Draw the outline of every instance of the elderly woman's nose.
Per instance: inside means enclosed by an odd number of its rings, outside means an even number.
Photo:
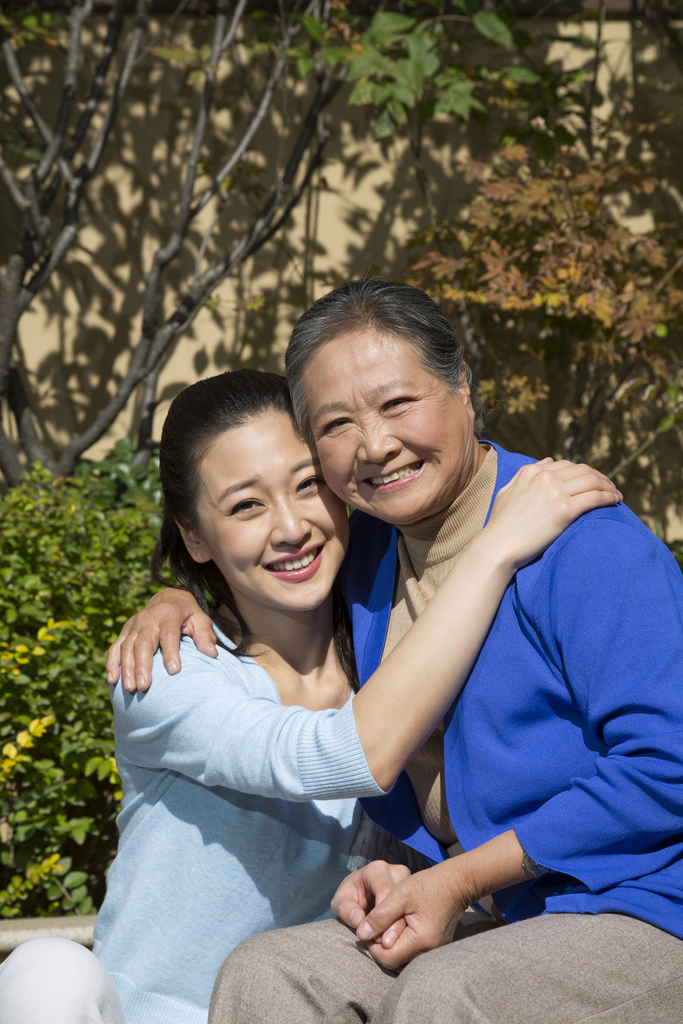
[[[359,457],[369,463],[382,463],[391,455],[399,451],[401,447],[400,442],[394,437],[389,425],[380,422],[367,426],[359,448]]]

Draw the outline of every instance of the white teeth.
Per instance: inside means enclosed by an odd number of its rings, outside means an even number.
[[[299,559],[289,560],[282,562],[271,564],[270,569],[278,572],[296,570],[307,567],[317,556],[319,548],[314,551],[310,552]]]
[[[401,470],[397,471],[385,476],[379,476],[371,478],[371,483],[376,486],[378,486],[412,475],[420,465],[418,462]]]

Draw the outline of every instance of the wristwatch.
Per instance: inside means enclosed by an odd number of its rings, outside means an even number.
[[[547,874],[550,869],[541,865],[529,857],[529,856],[524,850],[522,864],[523,869],[538,878]]]

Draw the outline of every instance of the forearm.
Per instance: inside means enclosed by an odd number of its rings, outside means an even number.
[[[464,552],[420,617],[354,699],[353,705],[357,731],[372,774],[383,790],[390,787],[405,764],[439,722],[464,683],[478,654],[513,572],[511,561],[483,532]]]
[[[441,865],[451,880],[453,900],[462,900],[469,906],[485,896],[534,877],[522,867],[524,852],[514,830],[509,830],[476,848],[459,856],[452,858]]]

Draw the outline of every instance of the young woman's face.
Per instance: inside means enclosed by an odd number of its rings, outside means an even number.
[[[219,436],[202,461],[200,471],[202,480],[197,507],[199,531],[181,530],[191,556],[198,562],[213,560],[227,581],[247,620],[250,608],[258,606],[274,609],[306,611],[316,608],[327,598],[344,556],[348,540],[348,523],[345,506],[323,481],[316,453],[297,437],[288,414],[270,410]]]
[[[399,526],[415,523],[446,508],[470,482],[484,454],[473,436],[474,415],[466,384],[455,393],[421,363],[415,348],[407,341],[366,332],[353,335],[343,335],[323,345],[310,360],[303,377],[308,414],[325,478],[337,494],[354,507]]]

